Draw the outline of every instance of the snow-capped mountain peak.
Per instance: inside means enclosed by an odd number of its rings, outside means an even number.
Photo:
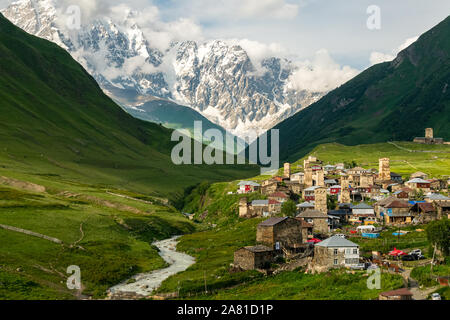
[[[124,19],[116,19],[106,16],[97,17],[90,22],[82,25],[80,30],[67,30],[59,18],[64,14],[64,8],[58,8],[53,0],[21,0],[0,11],[15,24],[30,33],[54,42],[64,48],[92,74],[108,94],[125,105],[134,106],[154,97],[167,99],[195,109],[211,121],[241,137],[250,129],[266,130],[319,99],[324,93],[293,90],[289,79],[296,67],[287,60],[276,57],[267,58],[259,62],[252,61],[247,52],[239,45],[232,41],[216,40],[202,42],[186,41],[174,43],[163,53],[152,44],[152,40],[139,26],[135,18],[139,16],[138,12],[130,10],[123,15]]]

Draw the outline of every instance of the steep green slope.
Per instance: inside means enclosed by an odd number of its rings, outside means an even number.
[[[235,177],[255,173],[255,167],[204,166],[176,166],[171,163],[170,153],[174,143],[170,142],[171,130],[133,118],[105,96],[93,78],[63,50],[54,44],[30,35],[17,28],[0,14],[0,164],[11,177],[23,171],[46,175],[50,174],[88,183],[107,184],[148,193],[158,193],[162,195],[180,191],[185,187],[203,180],[229,180]]]
[[[399,140],[411,141],[415,136],[424,136],[425,127],[434,127],[436,135],[450,141],[450,18],[450,17],[420,37],[418,41],[400,53],[394,61],[373,66],[345,84],[330,93],[316,103],[276,126],[280,131],[280,151],[282,159],[297,160],[303,156],[319,144],[334,142],[351,145]]]

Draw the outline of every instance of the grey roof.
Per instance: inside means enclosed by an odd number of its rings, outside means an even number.
[[[314,186],[310,187],[304,190],[305,191],[314,191],[319,188],[321,187],[319,186]]]
[[[252,206],[265,206],[269,205],[269,200],[256,200],[252,201]]]
[[[352,209],[373,209],[373,207],[365,203],[361,203],[355,206],[352,206]]]
[[[337,181],[335,179],[328,179],[324,181],[324,183],[329,184],[334,184],[332,185],[337,184]]]
[[[311,202],[306,202],[302,203],[298,205],[297,206],[297,207],[302,208],[314,208],[315,206],[315,204]]]
[[[258,226],[262,226],[266,227],[273,226],[288,219],[288,217],[273,217],[259,224]]]
[[[429,181],[419,178],[415,178],[415,179],[410,180],[406,183],[430,183]]]
[[[338,236],[333,236],[321,242],[316,244],[316,246],[325,247],[358,247],[360,246],[348,240]]]
[[[440,194],[431,194],[431,195],[424,197],[431,200],[445,201],[450,200],[450,198]]]
[[[302,218],[327,218],[327,214],[321,212],[317,210],[306,210],[298,215],[297,217]]]

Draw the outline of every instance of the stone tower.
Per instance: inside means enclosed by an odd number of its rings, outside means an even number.
[[[316,171],[316,186],[321,186],[321,187],[325,186],[324,177],[324,173],[323,169]]]
[[[425,133],[425,138],[430,139],[434,139],[434,133],[433,128],[426,128]]]
[[[247,198],[245,197],[243,198],[241,198],[239,202],[239,217],[243,218],[247,217],[248,213],[248,205]]]
[[[347,185],[347,187],[343,187],[341,188],[341,192],[339,198],[339,202],[342,203],[351,203],[351,199],[350,190]]]
[[[285,163],[284,166],[284,173],[283,177],[286,178],[290,179],[291,173],[291,164],[289,163]]]
[[[379,159],[379,180],[386,181],[391,180],[390,161],[390,159],[388,158],[383,158]]]
[[[307,167],[303,170],[305,171],[304,182],[306,188],[312,187],[313,185],[313,173],[312,168]]]
[[[341,177],[341,187],[342,189],[347,188],[349,187],[350,183],[350,177],[348,175],[344,175],[342,176]]]
[[[327,189],[323,187],[320,187],[315,190],[315,210],[317,210],[321,212],[326,214],[328,213],[327,202]]]

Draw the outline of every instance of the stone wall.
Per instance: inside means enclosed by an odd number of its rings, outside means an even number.
[[[253,252],[245,248],[237,250],[234,254],[234,266],[245,270],[264,269],[268,268],[273,261],[274,257],[273,251]]]

